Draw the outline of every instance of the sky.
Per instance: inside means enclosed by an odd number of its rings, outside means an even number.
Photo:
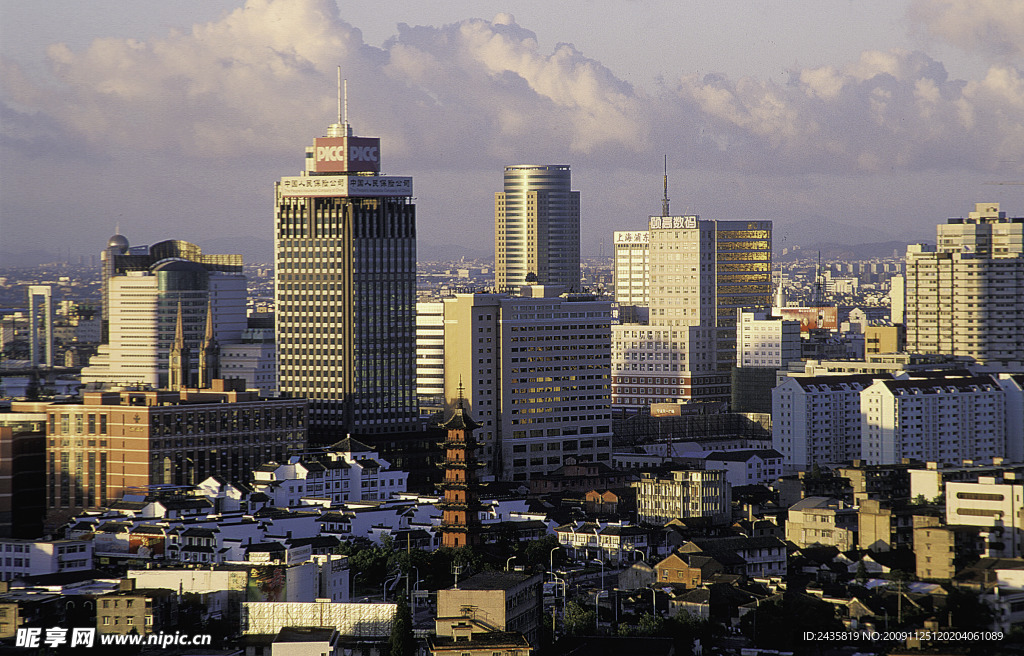
[[[173,238],[199,242],[227,238],[272,240],[274,181],[302,170],[304,149],[337,119],[337,67],[348,81],[349,118],[356,135],[380,137],[383,172],[414,177],[420,245],[457,245],[493,254],[493,193],[501,190],[503,165],[569,163],[581,201],[581,253],[609,253],[613,230],[643,230],[648,215],[661,213],[663,157],[667,157],[671,211],[710,219],[775,221],[775,248],[826,238],[845,243],[934,239],[935,224],[971,211],[975,202],[999,202],[1011,216],[1024,216],[1024,0],[726,0],[396,1],[373,3],[324,0],[91,0],[0,0],[0,253],[36,250],[96,255],[118,229],[135,245]]]

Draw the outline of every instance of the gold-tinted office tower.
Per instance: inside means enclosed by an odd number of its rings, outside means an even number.
[[[569,165],[517,165],[504,168],[504,191],[495,193],[495,281],[497,292],[516,291],[523,285],[532,284],[566,287],[570,291],[578,291],[580,282],[580,203],[578,191],[571,191],[571,174]]]

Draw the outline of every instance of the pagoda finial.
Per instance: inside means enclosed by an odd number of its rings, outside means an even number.
[[[457,406],[459,410],[464,409],[464,387],[461,374],[458,389],[458,401]]]

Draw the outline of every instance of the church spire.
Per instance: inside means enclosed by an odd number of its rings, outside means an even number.
[[[199,353],[199,388],[212,388],[212,381],[221,377],[220,372],[220,348],[214,334],[212,308],[212,299],[208,299],[204,336]]]
[[[188,387],[190,376],[190,351],[185,342],[184,333],[182,307],[179,300],[177,309],[175,337],[170,350],[168,362],[169,375],[168,380],[168,387],[174,391],[179,391]]]

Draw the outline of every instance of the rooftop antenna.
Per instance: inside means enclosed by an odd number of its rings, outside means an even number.
[[[337,66],[337,123],[331,125],[329,129],[328,136],[335,137],[340,137],[352,136],[352,131],[348,121],[347,80],[342,81],[341,71],[341,67]]]
[[[344,122],[343,119],[342,88],[341,68],[339,64],[337,68],[337,98],[338,124],[347,124],[347,79],[345,82],[345,103]]]
[[[669,216],[669,199],[667,193],[668,182],[667,181],[667,153],[664,157],[664,179],[663,177],[664,189],[662,203],[662,216]]]

